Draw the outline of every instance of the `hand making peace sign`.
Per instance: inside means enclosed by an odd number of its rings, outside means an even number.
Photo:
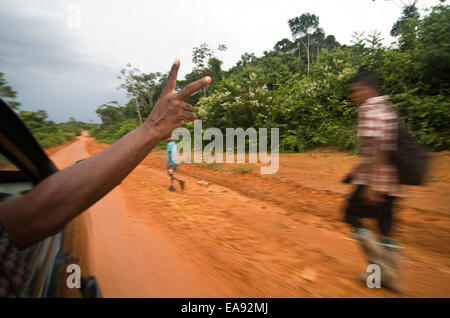
[[[151,113],[145,123],[151,127],[158,135],[162,139],[169,137],[173,130],[183,125],[186,120],[195,120],[197,119],[193,112],[193,106],[183,101],[193,94],[211,83],[211,78],[207,76],[188,85],[178,92],[175,90],[178,71],[181,62],[177,59],[173,64],[168,77],[166,85]]]

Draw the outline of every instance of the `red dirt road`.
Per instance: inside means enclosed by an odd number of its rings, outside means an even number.
[[[355,162],[356,158],[341,153],[319,152],[281,156],[279,173],[272,175],[260,176],[257,167],[247,173],[239,173],[224,165],[180,165],[178,175],[186,181],[186,191],[171,192],[167,190],[169,179],[165,169],[164,152],[153,152],[116,189],[67,226],[65,242],[80,260],[83,275],[92,274],[97,277],[104,297],[398,297],[388,291],[369,289],[354,279],[366,266],[358,245],[350,236],[349,228],[340,221],[345,195],[351,189],[337,182]],[[448,152],[435,155],[430,186],[408,189],[412,195],[400,204],[397,236],[405,247],[402,280],[405,297],[450,297],[450,265],[449,178],[450,156]],[[107,147],[84,135],[50,156],[60,169]],[[210,182],[206,187],[196,183],[200,180]]]

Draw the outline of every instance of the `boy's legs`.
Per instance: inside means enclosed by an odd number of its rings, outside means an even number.
[[[382,204],[376,205],[369,205],[364,202],[361,196],[364,186],[359,186],[350,198],[346,210],[345,221],[351,225],[354,229],[355,236],[361,244],[362,248],[369,263],[374,264],[378,264],[382,269],[382,283],[394,289],[398,289],[394,282],[397,276],[396,271],[400,258],[398,254],[398,246],[390,239],[391,235],[393,217],[392,216],[392,210],[393,204],[395,197],[385,196],[385,200]],[[361,218],[377,218],[381,236],[377,238],[375,234],[369,230],[364,228],[361,222]]]
[[[361,195],[363,189],[363,185],[358,185],[356,189],[349,199],[347,205],[345,217],[345,221],[352,226],[354,230],[356,230],[363,227],[360,219],[367,216],[362,202]]]
[[[365,204],[361,195],[365,186],[359,185],[349,199],[344,220],[353,227],[355,237],[360,242],[366,257],[369,263],[378,263],[381,255],[381,250],[379,244],[378,244],[376,235],[371,231],[364,228],[361,222],[361,218],[377,218],[379,214],[376,207]]]
[[[175,191],[175,187],[174,189],[173,184],[174,175],[176,168],[174,170],[174,166],[172,164],[170,167],[169,165],[168,173],[170,177],[170,185],[169,190],[171,191]]]
[[[171,188],[173,188],[173,181],[174,179],[179,182],[181,189],[184,189],[184,184],[185,182],[181,179],[175,176],[175,173],[177,169],[177,165],[173,165],[170,167],[173,171],[174,172],[170,175],[171,177]]]
[[[400,289],[397,283],[399,265],[402,259],[400,252],[402,248],[399,244],[392,240],[393,208],[395,200],[395,197],[385,196],[385,203],[380,208],[380,214],[378,219],[378,223],[381,235],[378,238],[383,251],[382,260],[384,263],[384,273],[382,273],[382,280],[384,280],[385,285],[395,291],[399,291]]]

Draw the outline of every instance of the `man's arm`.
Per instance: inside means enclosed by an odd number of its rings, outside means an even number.
[[[183,100],[210,83],[211,79],[206,77],[191,84],[178,92],[175,91],[179,61],[176,61],[172,67],[166,86],[163,92],[151,113],[142,126],[132,131],[105,150],[77,164],[58,172],[44,180],[28,193],[17,199],[0,203],[0,224],[5,228],[15,245],[22,248],[29,246],[59,231],[65,224],[99,200],[114,188],[139,164],[158,142],[170,135],[174,129],[182,125],[185,120],[194,120],[193,107]]]

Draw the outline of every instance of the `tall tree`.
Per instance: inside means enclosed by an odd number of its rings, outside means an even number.
[[[140,107],[138,100],[138,89],[139,85],[138,80],[140,71],[138,68],[134,67],[130,63],[126,63],[126,68],[124,68],[120,71],[120,75],[116,78],[123,80],[122,84],[117,88],[126,90],[128,97],[133,97],[135,102],[136,110],[141,125],[142,123],[142,119]]]
[[[207,43],[202,43],[199,47],[195,47],[193,48],[192,57],[192,61],[197,69],[204,69],[209,59],[213,56],[214,52],[212,49],[210,49]]]
[[[141,101],[142,101],[149,106],[144,108],[151,110],[156,102],[158,95],[161,91],[160,86],[161,79],[163,75],[159,71],[154,73],[147,73],[149,74],[144,73],[135,76],[136,82],[136,86],[137,94],[141,97]]]
[[[408,5],[404,6],[402,15],[394,24],[391,30],[391,36],[395,37],[399,37],[400,49],[405,50],[412,49],[416,38],[417,28],[419,24],[420,14],[416,6],[418,0],[414,0],[413,2]]]
[[[218,48],[216,49],[222,53],[220,53],[221,55],[220,57],[222,61],[223,59],[222,52],[226,52],[228,49],[227,45],[223,44],[219,44]]]
[[[306,52],[307,57],[308,75],[309,77],[310,71],[310,55],[311,37],[318,29],[319,24],[319,20],[318,16],[309,13],[305,13],[298,17],[293,18],[288,21],[292,36],[294,40],[298,40],[304,45]],[[298,60],[300,64],[300,46],[299,48],[299,55]]]
[[[207,43],[202,43],[199,47],[195,47],[193,48],[192,57],[192,61],[195,65],[193,72],[198,74],[202,76],[207,66],[207,64],[210,58],[214,56],[214,50],[210,49]],[[204,95],[206,98],[206,87],[204,87],[203,90]]]

